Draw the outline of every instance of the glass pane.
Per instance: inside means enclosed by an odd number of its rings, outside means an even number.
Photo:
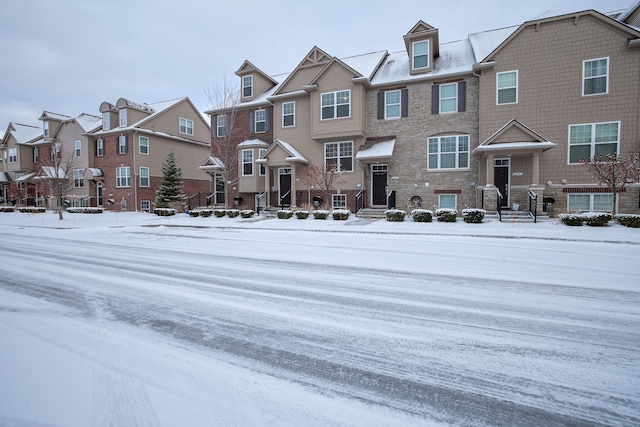
[[[450,154],[442,154],[441,157],[441,163],[440,167],[444,169],[455,168],[455,162],[456,156],[455,152]]]
[[[613,155],[617,154],[617,144],[613,143],[615,144],[596,144],[595,147],[595,152],[594,156],[602,155],[603,159],[604,158],[608,155]]]
[[[568,208],[572,210],[589,211],[590,209],[590,194],[570,194],[568,197]]]
[[[348,117],[349,115],[349,104],[345,104],[347,105],[339,105],[337,108],[337,117]]]
[[[581,159],[591,158],[590,151],[590,145],[576,145],[570,147],[570,156],[569,163],[579,163]]]
[[[591,125],[580,125],[576,126],[570,126],[570,135],[569,144],[582,144],[591,142],[591,129],[592,129]]]
[[[413,50],[414,56],[423,55],[427,55],[428,53],[428,41],[421,41],[423,42],[418,42],[414,43],[413,48]]]
[[[431,153],[437,153],[438,151],[438,139],[436,138],[430,138],[428,142],[428,152]]]
[[[437,163],[438,155],[436,154],[429,154],[428,157],[428,165],[429,169],[437,169],[438,165]]]
[[[456,97],[457,95],[457,84],[445,84],[440,86],[440,92],[441,98],[447,98]]]
[[[467,136],[460,136],[459,138],[458,147],[458,151],[460,152],[464,152],[469,151],[469,137]]]
[[[340,170],[343,171],[352,171],[352,158],[350,157],[344,157],[340,159]]]
[[[326,158],[337,157],[338,151],[338,147],[336,143],[325,144],[325,156]]]
[[[456,137],[443,137],[442,139],[441,137],[441,142],[440,146],[441,152],[455,152],[456,150]]]
[[[400,102],[400,92],[398,91],[391,91],[385,93],[386,99],[386,103],[387,105],[392,104],[399,104]]]
[[[326,94],[322,94],[321,98],[322,106],[326,106],[333,105],[334,103],[334,93],[324,93]]]
[[[597,125],[595,130],[596,134],[595,139],[596,142],[610,142],[618,140],[618,123],[606,123]]]
[[[439,207],[445,209],[455,209],[456,207],[456,196],[454,195],[446,194],[442,194],[440,195],[439,196]]]
[[[498,87],[499,89],[504,88],[511,88],[516,86],[517,85],[516,76],[516,72],[510,72],[508,73],[503,73],[498,75]]]
[[[596,78],[585,79],[584,86],[584,94],[587,95],[593,94],[606,93],[607,89],[606,85],[607,81],[606,77],[598,77]]]
[[[454,99],[443,100],[441,101],[440,112],[443,113],[452,112],[456,112],[457,110],[457,101],[454,97]]]
[[[593,207],[594,211],[612,211],[613,207],[613,194],[596,194],[592,197],[594,198]]]
[[[516,90],[515,88],[512,88],[508,89],[500,89],[498,92],[498,102],[499,104],[510,103],[515,103],[516,101]]]
[[[287,115],[288,114],[293,114],[294,112],[294,106],[295,104],[291,102],[289,102],[283,104],[283,114]]]
[[[424,68],[428,66],[428,59],[427,55],[422,55],[424,56],[418,56],[414,57],[414,63],[413,68],[415,69],[420,68]]]
[[[388,105],[386,108],[386,116],[387,118],[391,118],[400,117],[400,106],[398,105]]]
[[[352,143],[343,143],[341,144],[340,145],[340,155],[343,156],[351,156],[352,154]]]
[[[284,118],[283,125],[286,126],[293,126],[294,122],[294,116],[292,115],[285,115]]]
[[[323,107],[322,110],[322,119],[329,119],[334,117],[334,110],[333,106],[329,106],[331,107]]]
[[[467,168],[468,166],[468,153],[462,153],[458,155],[459,157],[459,162],[458,167],[461,168]]]

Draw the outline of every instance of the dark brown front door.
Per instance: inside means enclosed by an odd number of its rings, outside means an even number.
[[[387,201],[386,197],[387,177],[387,165],[371,165],[372,181],[372,205],[377,206],[382,205],[386,205]]]
[[[510,169],[509,164],[509,159],[495,159],[494,168],[494,184],[500,192],[502,196],[502,200],[501,207],[509,207],[509,173]]]
[[[280,206],[291,206],[291,168],[279,168],[279,190]]]

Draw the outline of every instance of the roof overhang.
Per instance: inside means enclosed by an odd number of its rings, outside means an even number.
[[[473,150],[473,155],[521,155],[537,153],[541,153],[550,149],[555,148],[558,144],[548,141],[522,141],[516,142],[497,143],[482,145],[479,146]]]
[[[363,163],[372,163],[382,161],[387,161],[391,160],[396,141],[395,136],[383,139],[368,139],[360,149],[356,155],[356,160],[357,160]]]

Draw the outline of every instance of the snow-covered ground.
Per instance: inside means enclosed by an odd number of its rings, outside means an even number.
[[[97,215],[68,213],[61,222],[55,214],[0,213],[0,426],[263,426],[640,425],[640,231],[613,224],[602,228],[564,226],[554,221],[536,224],[503,223],[457,224],[346,220],[249,220],[224,218],[158,217],[144,213],[106,213]]]

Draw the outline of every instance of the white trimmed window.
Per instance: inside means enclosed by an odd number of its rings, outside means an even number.
[[[260,110],[256,110],[255,113],[255,133],[262,133],[266,131],[266,110],[262,109]]]
[[[583,96],[602,94],[608,93],[609,73],[609,58],[600,58],[596,59],[583,61],[583,78],[582,82]]]
[[[613,194],[609,193],[590,193],[588,194],[580,193],[578,194],[569,194],[567,201],[567,209],[575,211],[585,211],[608,212],[612,211],[613,203]]]
[[[242,176],[253,176],[253,149],[243,149],[242,152]]]
[[[131,182],[130,181],[130,166],[124,166],[120,167],[116,167],[116,187],[130,187]]]
[[[185,118],[180,117],[179,120],[179,132],[185,134],[189,135],[193,135],[194,133],[194,125],[193,121]]]
[[[48,137],[49,135],[49,123],[48,121],[44,121],[43,124],[43,133],[44,137]]]
[[[339,142],[325,143],[325,164],[329,167],[335,167],[337,171],[344,172],[353,172],[353,141],[346,141],[344,142]]]
[[[428,169],[465,169],[469,168],[469,135],[457,135],[451,136],[433,137],[428,139]]]
[[[149,167],[140,167],[139,170],[139,175],[140,187],[148,187],[150,186],[150,182]]]
[[[8,153],[9,153],[8,157],[9,163],[17,163],[17,158],[18,152],[17,148],[9,148]]]
[[[110,130],[110,114],[111,113],[107,112],[102,113],[103,130]]]
[[[251,97],[253,94],[253,75],[242,76],[242,96],[245,97]]]
[[[73,172],[74,184],[74,188],[84,188],[84,169],[74,169]]]
[[[387,91],[384,93],[385,101],[385,119],[393,119],[401,117],[401,90],[393,90],[391,91]]]
[[[578,164],[582,159],[591,158],[600,155],[605,156],[611,154],[618,154],[620,135],[620,122],[609,122],[607,123],[583,124],[569,126],[569,164]]]
[[[151,204],[149,200],[142,200],[140,203],[140,208],[142,212],[146,212],[149,213]]]
[[[457,195],[455,194],[439,194],[438,200],[438,204],[439,208],[444,209],[457,209]]]
[[[429,40],[422,41],[412,42],[412,69],[417,70],[424,69],[429,67],[429,63],[430,49]]]
[[[458,83],[453,83],[451,84],[441,84],[439,90],[440,97],[439,104],[439,113],[450,113],[458,111]]]
[[[81,145],[82,145],[80,140],[76,140],[78,141],[75,141],[75,157],[81,157]]]
[[[343,90],[345,91],[330,92],[321,94],[321,120],[350,117],[350,90]]]
[[[219,137],[223,137],[227,136],[226,127],[226,115],[220,115],[216,117],[216,136]]]
[[[333,194],[332,197],[332,209],[346,209],[347,207],[347,198],[346,194]]]
[[[34,147],[33,152],[33,163],[39,163],[39,149],[38,147]]]
[[[126,154],[127,152],[127,139],[126,135],[122,135],[118,137],[118,153],[121,154]]]
[[[285,127],[290,127],[295,126],[295,100],[290,102],[284,102],[282,105],[282,115],[283,119],[282,126]]]
[[[505,72],[497,73],[496,78],[496,101],[498,105],[505,104],[518,103],[518,70]]]
[[[100,156],[98,157],[104,156],[104,141],[103,139],[100,139],[96,140],[96,156]]]
[[[259,167],[259,175],[264,176],[266,173],[266,167],[264,163],[261,163]],[[259,156],[260,158],[266,153],[267,149],[263,148],[262,148],[260,149],[259,150]]]
[[[122,127],[126,127],[127,125],[127,110],[125,109],[121,109],[123,110],[119,110],[119,126]]]
[[[149,153],[149,139],[148,137],[140,136],[139,139],[139,153],[142,154],[148,155]]]

